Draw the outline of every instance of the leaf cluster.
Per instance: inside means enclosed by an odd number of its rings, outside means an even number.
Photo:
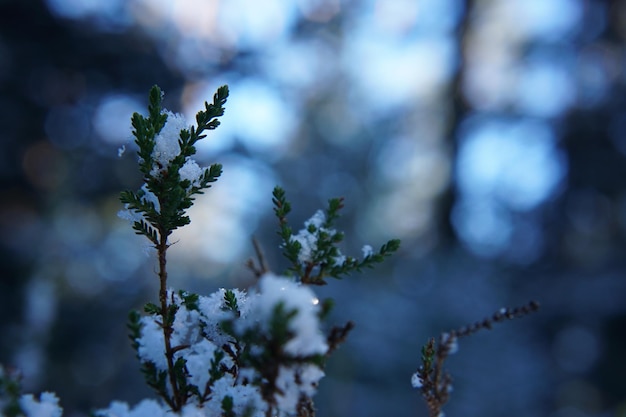
[[[199,295],[181,291],[176,294],[168,293],[166,263],[167,237],[176,229],[190,223],[186,212],[193,204],[195,195],[200,194],[219,178],[223,166],[214,163],[193,180],[181,178],[181,168],[195,167],[191,158],[196,152],[196,142],[206,136],[205,131],[217,129],[228,95],[228,87],[218,88],[211,103],[205,102],[205,109],[196,114],[196,125],[180,130],[178,137],[178,154],[165,157],[154,152],[163,138],[163,129],[169,132],[168,115],[162,108],[163,92],[155,85],[149,93],[148,116],[134,114],[132,118],[133,134],[138,148],[139,168],[143,176],[143,187],[136,192],[124,191],[119,198],[134,215],[133,228],[136,233],[146,236],[155,246],[158,252],[160,289],[159,304],[147,303],[143,310],[162,328],[167,370],[161,369],[150,360],[139,358],[146,383],[175,411],[179,411],[193,397],[200,405],[212,399],[214,384],[228,374],[237,379],[240,369],[254,370],[253,380],[242,382],[256,385],[269,408],[268,415],[276,411],[276,396],[283,393],[276,383],[282,368],[294,371],[297,385],[301,366],[323,367],[327,354],[295,355],[285,347],[294,339],[293,320],[298,314],[298,308],[288,308],[284,302],[278,302],[264,320],[255,322],[242,317],[235,291],[224,291],[221,307],[228,318],[221,322],[218,332],[220,342],[213,340],[215,321],[199,320],[193,337],[173,347],[177,311],[183,309],[199,311]],[[333,228],[344,206],[343,198],[330,199],[325,210],[311,221],[295,237],[287,218],[292,209],[283,189],[276,187],[273,193],[274,210],[278,220],[283,252],[290,262],[289,273],[297,276],[300,283],[323,285],[326,277],[340,278],[344,275],[382,262],[399,248],[400,240],[392,240],[382,245],[378,252],[366,253],[362,259],[344,256],[338,248],[345,236]],[[191,374],[187,368],[185,350],[207,340],[217,347],[206,369],[208,379],[204,388],[191,384]],[[143,322],[138,312],[131,312],[128,326],[132,345],[139,356]],[[355,324],[348,322],[345,326],[333,328],[327,338],[329,354],[343,342]],[[234,398],[227,396],[221,399],[222,417],[234,417]],[[298,409],[313,411],[311,399],[304,395]],[[320,318],[326,317],[333,303],[327,299],[318,313]],[[261,267],[258,276],[269,271],[259,254]],[[242,327],[237,320],[247,320]],[[309,241],[311,248],[302,248]],[[250,409],[244,415],[252,414]]]
[[[363,268],[374,268],[375,265],[383,262],[386,258],[390,256],[400,248],[401,241],[398,239],[392,239],[380,247],[378,251],[359,260],[359,259],[352,257],[347,257],[345,262],[340,265],[334,265],[330,270],[328,274],[330,276],[339,278],[340,276],[349,274],[355,271],[361,272]]]
[[[440,417],[443,405],[449,400],[449,395],[452,389],[452,379],[449,373],[443,371],[443,363],[450,352],[450,343],[453,339],[449,337],[447,339],[442,335],[440,338],[440,343],[436,346],[435,339],[431,338],[422,348],[422,364],[417,371],[417,375],[421,384],[420,390],[429,410],[430,417]]]
[[[194,195],[200,194],[219,178],[223,167],[219,164],[214,164],[204,170],[197,182],[192,183],[187,179],[182,180],[179,171],[196,151],[195,145],[197,141],[205,137],[204,130],[214,130],[220,123],[218,118],[224,114],[224,108],[228,95],[228,86],[223,86],[218,89],[213,98],[213,103],[205,102],[205,110],[199,111],[196,116],[197,125],[180,131],[178,143],[181,151],[165,167],[153,157],[157,137],[167,122],[167,113],[163,112],[162,105],[163,94],[158,86],[153,86],[149,94],[148,118],[136,113],[132,117],[133,134],[138,147],[139,167],[143,175],[147,191],[151,192],[158,199],[159,207],[145,198],[146,190],[121,192],[120,199],[131,211],[141,214],[142,219],[133,222],[133,228],[137,233],[145,236],[156,246],[174,230],[190,223],[189,217],[185,215],[186,210],[192,206]]]
[[[241,315],[238,304],[235,294],[232,290],[226,290],[224,296],[224,301],[225,305],[223,309],[226,311],[232,311],[235,315],[236,317],[240,317]]]
[[[338,246],[344,239],[344,233],[334,230],[334,223],[340,216],[340,210],[344,207],[343,198],[333,198],[328,200],[328,205],[324,212],[325,218],[323,224],[319,227],[311,223],[307,225],[305,230],[315,238],[315,247],[309,261],[301,262],[300,255],[303,248],[300,242],[294,238],[294,233],[288,223],[287,216],[291,210],[291,203],[287,200],[284,189],[275,186],[273,193],[274,212],[279,222],[278,235],[282,238],[281,246],[283,250],[283,254],[291,264],[288,270],[288,274],[297,276],[302,283],[318,285],[326,285],[325,277],[330,277],[338,279],[355,271],[359,272],[364,268],[373,268],[376,264],[381,263],[388,257],[399,249],[401,240],[393,239],[382,245],[378,251],[361,259],[349,256],[343,257]]]
[[[322,368],[325,362],[325,356],[320,354],[306,355],[293,355],[285,350],[286,345],[295,337],[291,327],[291,321],[298,315],[298,309],[287,308],[283,302],[279,302],[274,307],[266,325],[259,323],[242,331],[237,329],[234,322],[237,318],[233,318],[222,323],[222,328],[236,340],[238,354],[235,362],[242,368],[250,368],[256,370],[256,379],[250,382],[260,387],[261,394],[265,402],[272,407],[276,406],[275,396],[282,393],[277,384],[279,373],[281,367],[289,368],[295,365],[302,365],[311,364]]]

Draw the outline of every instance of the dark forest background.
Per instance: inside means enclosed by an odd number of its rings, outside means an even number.
[[[127,312],[157,298],[153,259],[127,223],[116,217],[119,191],[139,186],[129,122],[132,111],[145,111],[147,91],[156,83],[166,92],[165,107],[191,117],[221,84],[230,84],[231,95],[222,124],[199,149],[199,161],[224,164],[224,176],[197,204],[171,252],[171,285],[207,294],[220,287],[250,286],[254,277],[243,265],[253,253],[250,237],[259,239],[274,270],[283,268],[271,208],[271,188],[279,183],[294,204],[294,229],[332,197],[345,196],[347,205],[340,225],[347,234],[345,253],[358,255],[363,244],[379,245],[394,236],[403,239],[403,249],[386,266],[324,287],[319,292],[338,301],[332,321],[354,320],[358,327],[330,363],[316,400],[320,416],[426,416],[426,408],[410,383],[426,338],[533,299],[543,304],[539,313],[461,341],[459,353],[448,360],[455,388],[446,411],[449,416],[626,416],[626,3],[619,1],[563,0],[462,0],[174,1],[0,0],[0,362],[23,370],[25,390],[58,392],[67,416],[81,416],[116,399],[133,403],[152,395],[143,384],[125,333]]]

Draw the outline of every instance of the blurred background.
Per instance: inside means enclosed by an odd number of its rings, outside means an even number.
[[[116,399],[134,403],[153,394],[144,386],[125,332],[127,312],[157,298],[155,263],[142,239],[117,215],[119,190],[140,187],[130,128],[131,113],[146,112],[148,88],[157,83],[166,93],[164,105],[192,118],[219,85],[229,84],[231,93],[222,125],[198,146],[200,164],[223,163],[224,175],[190,212],[192,225],[176,234],[170,253],[170,285],[209,294],[219,287],[248,286],[254,279],[243,263],[254,254],[250,239],[256,235],[275,271],[283,269],[271,206],[271,189],[281,184],[293,204],[292,225],[296,229],[331,197],[345,196],[346,207],[337,227],[346,231],[345,254],[359,255],[362,244],[377,246],[396,236],[404,241],[400,253],[384,266],[319,289],[338,303],[331,322],[355,321],[357,326],[346,344],[331,359],[316,402],[320,417],[427,416],[427,409],[409,379],[420,363],[420,348],[430,336],[481,319],[503,307],[523,304],[534,298],[542,304],[541,312],[461,341],[459,352],[447,361],[456,388],[445,411],[450,416],[626,416],[626,3],[619,1],[551,0],[0,0],[0,362],[22,369],[26,391],[56,390],[68,417],[79,417]]]

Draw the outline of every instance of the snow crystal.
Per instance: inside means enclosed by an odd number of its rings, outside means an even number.
[[[289,414],[293,414],[296,412],[296,408],[299,398],[300,391],[298,386],[295,381],[295,372],[293,368],[288,368],[280,366],[276,382],[276,386],[283,394],[276,394],[275,397],[278,408],[285,413]]]
[[[213,343],[203,338],[201,341],[192,345],[189,349],[184,352],[184,357],[186,361],[186,366],[189,372],[189,382],[199,388],[202,393],[206,385],[209,380],[209,374],[208,370],[211,366],[211,362],[214,357],[214,353],[217,348]]]
[[[275,395],[275,397],[278,408],[284,413],[290,414],[295,413],[298,401],[301,395],[312,396],[316,393],[316,389],[319,381],[325,374],[321,369],[314,365],[309,365],[286,367],[281,366],[276,381],[276,387],[281,391]]]
[[[282,302],[287,312],[297,308],[298,312],[291,320],[289,325],[294,337],[286,344],[285,349],[288,353],[295,355],[304,355],[325,354],[328,348],[326,340],[321,331],[318,316],[319,305],[313,304],[316,297],[313,291],[308,287],[296,283],[291,280],[268,273],[262,277],[259,284],[260,290],[260,296],[255,298],[254,317],[258,317],[262,320],[269,320],[277,304]]]
[[[213,293],[208,296],[201,296],[198,301],[199,309],[203,316],[209,319],[218,315],[223,315],[224,313],[222,309],[224,302],[225,289],[221,288],[219,290]],[[216,322],[219,320],[215,320]]]
[[[179,173],[182,180],[189,180],[192,185],[198,185],[201,177],[204,173],[204,171],[192,158],[188,158],[184,165],[180,168]]]
[[[318,367],[314,365],[305,365],[300,368],[299,373],[299,379],[301,383],[301,391],[306,395],[311,397],[315,394],[317,390],[317,386],[320,379],[325,376],[325,373]]]
[[[160,205],[159,201],[157,197],[153,192],[149,190],[147,184],[144,184],[141,188],[144,194],[142,198],[144,201],[153,203],[157,212],[161,211],[160,210]]]
[[[188,404],[182,408],[180,415],[182,417],[204,417],[207,415],[207,411],[204,407],[194,404]],[[218,415],[220,414],[216,414],[214,415]]]
[[[132,223],[144,220],[145,222],[145,218],[143,214],[129,208],[129,204],[125,204],[125,209],[121,210],[117,213],[118,217],[119,217]],[[154,206],[156,211],[159,212],[160,210],[160,204],[156,195],[149,190],[146,183],[141,188],[140,194],[143,193],[141,200],[144,202],[151,202]]]
[[[339,251],[338,255],[332,258],[333,264],[334,265],[338,266],[342,266],[345,262],[347,257],[340,252]]]
[[[325,213],[321,210],[317,210],[315,214],[308,220],[304,223],[305,227],[307,228],[312,225],[313,226],[317,229],[320,229],[325,222],[326,220]]]
[[[96,414],[108,417],[165,417],[170,415],[169,410],[166,406],[160,405],[156,400],[144,399],[131,410],[127,404],[123,402],[115,401],[111,403],[108,409],[104,409],[98,410]]]
[[[362,247],[363,257],[366,258],[373,255],[373,250],[372,246],[368,245],[365,245]]]
[[[263,417],[267,408],[267,404],[262,399],[260,391],[258,387],[250,385],[245,386],[241,385],[237,385],[233,386],[230,386],[227,393],[234,399],[234,410],[236,415],[245,415],[246,410],[249,408],[254,410],[252,417]]]
[[[133,210],[130,210],[128,204],[125,204],[125,209],[123,210],[118,211],[117,216],[122,219],[130,221],[132,223],[140,221],[144,219],[143,215]]]
[[[245,329],[261,325],[261,331],[268,331],[269,322],[273,315],[277,304],[282,303],[287,311],[297,310],[297,314],[289,321],[289,329],[294,336],[283,346],[286,354],[301,357],[326,353],[328,349],[326,339],[320,329],[319,316],[319,301],[311,289],[292,280],[269,273],[260,278],[257,292],[249,298],[245,291],[233,290],[241,315],[235,324]],[[222,345],[231,341],[232,337],[222,332],[219,325],[222,321],[234,317],[232,312],[224,309],[225,305],[224,296],[227,290],[221,289],[208,296],[199,296],[196,309],[188,309],[179,295],[169,289],[167,298],[179,307],[173,324],[172,346],[186,346],[175,353],[174,358],[184,358],[188,374],[188,382],[203,392],[210,380],[209,369],[217,351]],[[200,417],[220,415],[222,399],[229,395],[233,400],[234,411],[238,415],[244,415],[247,409],[253,410],[252,417],[264,417],[268,404],[264,402],[259,387],[251,383],[258,378],[258,372],[250,368],[241,368],[237,379],[228,373],[212,383],[210,398],[200,406],[196,403],[188,404],[176,415],[180,417]],[[275,399],[281,416],[295,413],[298,401],[302,395],[311,396],[315,394],[319,380],[324,376],[324,372],[315,364],[303,363],[286,367],[280,366],[276,383],[279,390]],[[158,370],[167,370],[167,361],[164,353],[163,332],[158,314],[141,318],[141,334],[138,340],[138,355],[143,362],[153,362]],[[164,417],[172,414],[168,407],[154,401],[144,400],[133,408],[122,402],[113,402],[108,409],[99,411],[106,417]],[[220,362],[227,370],[236,365],[227,354]],[[251,354],[263,347],[252,345]],[[34,417],[49,417],[46,415],[38,415]]]
[[[449,354],[453,354],[457,352],[458,352],[458,342],[457,337],[446,332],[441,335],[441,342],[445,345],[449,345],[448,355]]]
[[[22,395],[19,401],[19,405],[25,413],[27,417],[61,417],[63,409],[58,405],[59,401],[58,397],[54,393],[48,392],[43,392],[38,400],[31,394]]]
[[[231,375],[226,375],[214,383],[213,388],[213,399],[208,403],[214,403],[213,407],[216,409],[217,413],[211,414],[207,413],[207,415],[222,415],[221,404],[223,397],[230,396],[233,400],[233,408],[237,416],[245,415],[246,410],[250,407],[254,410],[252,416],[257,417],[264,417],[267,405],[262,399],[259,387],[251,385],[235,385]],[[205,407],[211,407],[211,404],[205,404]]]
[[[305,227],[296,234],[291,236],[290,239],[293,242],[298,242],[301,248],[298,254],[298,262],[305,264],[313,261],[314,255],[318,248],[318,244],[317,243],[320,233],[324,233],[330,236],[334,236],[337,232],[333,229],[329,229],[322,227],[326,220],[325,214],[322,210],[318,210],[311,218],[304,222]],[[341,264],[345,261],[345,257],[338,257],[336,264]]]
[[[311,233],[305,229],[301,229],[297,235],[291,235],[291,241],[296,241],[300,244],[301,248],[298,254],[298,261],[301,263],[311,262],[313,259],[313,255],[317,249],[317,236]]]
[[[149,399],[144,399],[129,413],[128,417],[165,417],[170,415],[168,407],[160,404],[157,401]]]
[[[415,388],[421,388],[423,384],[423,382],[418,373],[414,373],[411,378],[411,383],[414,389]]]
[[[231,314],[223,310],[225,303],[225,296],[226,290],[223,288],[222,288],[208,296],[201,296],[199,299],[199,309],[203,316],[210,320],[212,318],[217,323],[231,316],[229,315]],[[235,296],[239,310],[242,316],[246,315],[249,308],[247,304],[247,296],[246,292],[238,289],[232,289],[231,291]]]
[[[143,362],[153,362],[158,369],[163,370],[167,370],[167,362],[164,350],[164,342],[163,329],[155,322],[155,318],[151,316],[147,316],[141,318],[141,336],[137,341],[139,345],[138,350],[138,354]]]
[[[208,296],[201,296],[198,301],[199,309],[201,315],[200,318],[204,325],[204,331],[207,337],[219,346],[230,341],[231,337],[223,333],[220,326],[222,321],[232,318],[232,312],[223,310],[225,304],[224,297],[226,290],[222,288]],[[232,290],[235,296],[241,317],[245,317],[249,310],[249,306],[247,302],[247,296],[245,292],[237,289]]]
[[[109,417],[128,417],[129,413],[129,406],[127,403],[119,401],[112,401],[108,409],[103,409],[97,410],[96,414],[99,416],[101,415]]]
[[[166,111],[167,117],[167,121],[159,134],[155,138],[155,145],[152,156],[155,161],[160,165],[159,169],[165,168],[169,163],[173,159],[180,154],[180,146],[179,142],[181,130],[186,129],[189,127],[183,115],[179,114],[175,114],[169,111]]]
[[[174,301],[179,307],[175,317],[174,323],[172,325],[173,331],[171,339],[171,342],[173,346],[192,343],[193,340],[196,340],[199,335],[199,312],[192,310],[188,310],[182,303],[182,301],[178,295],[174,295]],[[172,297],[172,292],[171,289],[168,293],[168,298]]]
[[[253,381],[257,374],[256,375],[256,370],[252,368],[240,368],[238,372],[237,379],[238,377],[238,383],[245,384],[249,383],[249,382]]]

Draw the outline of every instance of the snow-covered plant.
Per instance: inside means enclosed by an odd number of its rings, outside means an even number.
[[[382,262],[400,248],[400,240],[390,240],[377,250],[365,244],[359,257],[344,255],[339,247],[345,235],[333,226],[343,206],[343,198],[329,199],[326,209],[316,211],[295,234],[287,220],[291,207],[284,190],[276,186],[272,198],[283,253],[290,265],[283,273],[272,272],[267,266],[258,243],[254,242],[258,259],[247,264],[259,281],[250,290],[220,289],[207,296],[171,289],[168,282],[167,253],[173,231],[190,223],[187,211],[193,204],[196,195],[211,187],[223,170],[219,163],[202,168],[193,158],[196,152],[195,144],[206,136],[204,132],[218,128],[228,95],[228,88],[223,86],[196,116],[196,125],[188,125],[183,116],[162,109],[163,92],[156,86],[150,90],[147,118],[135,112],[132,118],[140,172],[144,177],[138,191],[123,191],[120,198],[125,207],[118,216],[131,221],[135,233],[145,236],[155,248],[158,265],[158,302],[144,305],[144,314],[134,311],[129,316],[130,338],[146,382],[158,395],[158,399],[146,399],[134,406],[116,401],[94,414],[101,417],[284,417],[288,416],[311,417],[315,415],[313,397],[323,376],[327,359],[346,338],[355,324],[351,322],[328,329],[323,325],[333,302],[318,299],[311,287],[326,284],[326,278],[338,278]],[[457,340],[501,321],[525,315],[537,309],[536,302],[523,307],[501,310],[492,317],[463,328],[442,334],[437,346],[433,338],[422,348],[422,363],[411,379],[413,386],[419,389],[427,403],[431,417],[440,416],[451,387],[451,378],[442,370],[445,359],[456,350]],[[39,396],[21,395],[17,375],[0,367],[0,417],[60,417],[62,413],[58,398],[47,391]]]
[[[185,211],[193,205],[194,196],[201,193],[217,180],[223,168],[218,164],[201,168],[193,158],[196,142],[204,137],[203,131],[217,128],[228,94],[228,87],[218,88],[212,104],[205,103],[205,109],[196,115],[196,126],[188,126],[182,116],[163,110],[161,106],[163,94],[157,86],[150,91],[148,118],[135,113],[132,119],[143,183],[138,192],[126,191],[120,195],[125,207],[120,216],[130,220],[136,232],[147,237],[155,247],[158,259],[159,303],[146,303],[144,316],[134,311],[130,316],[131,338],[148,385],[156,391],[162,401],[146,400],[133,409],[122,403],[114,403],[107,409],[97,412],[102,416],[139,416],[147,408],[152,415],[171,414],[213,416],[310,416],[314,414],[313,398],[319,381],[323,377],[326,358],[345,338],[353,324],[332,328],[327,335],[320,324],[331,304],[316,297],[309,284],[322,285],[326,276],[336,278],[380,262],[399,248],[399,240],[388,241],[376,252],[368,245],[364,246],[362,259],[343,255],[337,246],[344,236],[332,226],[343,206],[343,199],[330,199],[326,211],[318,210],[295,235],[286,221],[290,206],[281,187],[274,188],[273,198],[284,254],[292,264],[283,276],[268,269],[258,248],[258,265],[252,262],[248,265],[258,278],[257,286],[247,291],[221,289],[207,296],[172,290],[168,287],[167,260],[168,238],[174,230],[191,222]]]

